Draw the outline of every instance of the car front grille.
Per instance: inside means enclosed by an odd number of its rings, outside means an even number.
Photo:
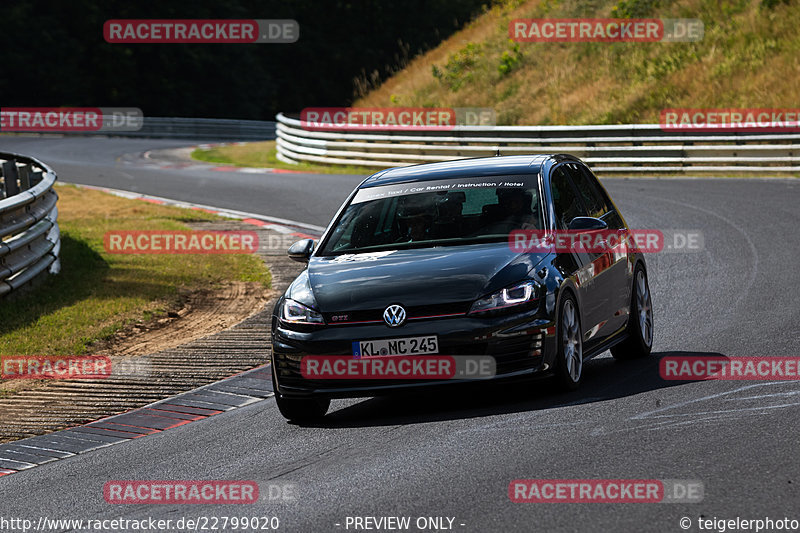
[[[490,341],[446,346],[440,346],[440,355],[449,355],[458,357],[490,355],[495,358],[497,376],[525,370],[537,369],[542,363],[542,334],[527,334],[507,338],[494,338]],[[276,358],[276,365],[282,384],[288,387],[314,388],[318,389],[379,386],[396,383],[388,380],[338,379],[307,380],[301,376],[301,365],[302,355],[282,354]],[[402,380],[403,383],[424,382],[428,380]]]
[[[405,307],[408,321],[424,319],[449,318],[447,317],[464,316],[468,312],[472,302],[457,302],[455,303]],[[334,326],[343,326],[355,324],[372,323],[383,322],[383,315],[385,308],[380,309],[364,310],[334,313],[323,313],[323,317],[327,325]]]

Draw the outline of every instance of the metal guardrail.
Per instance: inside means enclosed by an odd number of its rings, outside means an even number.
[[[264,121],[224,119],[182,118],[152,117],[144,117],[142,129],[132,132],[111,133],[113,135],[121,135],[137,137],[151,137],[190,139],[222,140],[245,141],[271,140],[276,138],[276,123],[272,121]]]
[[[57,177],[51,168],[36,159],[12,153],[0,153],[0,297],[22,287],[43,272],[54,274],[60,272],[60,234],[57,222],[57,193],[52,189]]]
[[[723,173],[738,172],[761,173],[800,173],[800,133],[713,133],[690,131],[677,133],[665,131],[657,124],[568,126],[457,126],[450,130],[357,132],[349,131],[314,131],[304,128],[300,120],[278,113],[277,118],[277,157],[286,163],[311,162],[331,164],[388,167],[493,155],[499,150],[502,155],[561,153],[569,153],[581,158],[600,174],[677,172],[682,173]]]
[[[276,123],[272,121],[266,121],[227,119],[190,118],[170,117],[143,117],[142,122],[142,127],[136,131],[107,130],[72,132],[63,132],[68,134],[87,135],[102,135],[147,138],[169,138],[195,140],[252,141],[272,140],[276,138]]]

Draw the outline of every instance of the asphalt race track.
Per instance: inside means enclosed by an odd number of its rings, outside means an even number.
[[[645,361],[618,364],[607,354],[588,363],[581,391],[554,395],[545,384],[463,389],[448,395],[337,401],[318,428],[287,425],[271,399],[155,435],[0,478],[0,495],[5,516],[94,519],[220,516],[278,516],[281,531],[345,531],[347,516],[400,516],[421,517],[451,517],[454,531],[681,531],[680,518],[691,518],[690,531],[698,531],[697,518],[800,518],[800,459],[800,384],[796,381],[664,381],[659,377],[658,360],[667,355],[800,356],[800,277],[797,270],[800,246],[800,186],[795,179],[608,179],[603,181],[632,228],[701,230],[706,248],[700,252],[653,254],[647,258],[655,308],[656,336],[653,356]],[[324,225],[361,176],[164,171],[119,161],[122,156],[154,148],[187,145],[179,141],[0,136],[0,151],[15,151],[41,158],[55,168],[62,181],[110,187]],[[697,479],[704,484],[705,500],[693,504],[512,503],[507,493],[510,481],[521,478]],[[103,484],[110,480],[160,480],[254,480],[262,486],[297,484],[296,501],[262,500],[254,505],[110,505],[103,500]]]
[[[0,150],[10,151],[41,158],[53,167],[62,181],[114,188],[200,204],[261,214],[323,226],[327,225],[333,213],[357,184],[362,180],[364,176],[326,175],[324,181],[315,175],[292,173],[270,174],[268,180],[262,175],[239,172],[193,171],[154,168],[140,157],[125,157],[131,154],[138,155],[146,150],[177,147],[197,144],[197,141],[110,138],[60,137],[13,137],[1,136]]]

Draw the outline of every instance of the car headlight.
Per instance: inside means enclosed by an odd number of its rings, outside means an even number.
[[[281,315],[283,320],[290,323],[303,324],[324,324],[322,314],[296,301],[290,299],[286,299],[283,304]]]
[[[471,314],[489,313],[490,312],[532,303],[538,299],[538,290],[539,286],[534,280],[528,280],[500,290],[474,302],[469,312]]]

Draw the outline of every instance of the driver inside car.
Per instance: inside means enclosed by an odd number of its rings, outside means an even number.
[[[432,214],[435,208],[434,199],[431,195],[425,194],[419,194],[406,197],[398,209],[398,220],[401,232],[401,237],[395,242],[415,242],[424,241],[430,239],[430,235],[432,219]]]

